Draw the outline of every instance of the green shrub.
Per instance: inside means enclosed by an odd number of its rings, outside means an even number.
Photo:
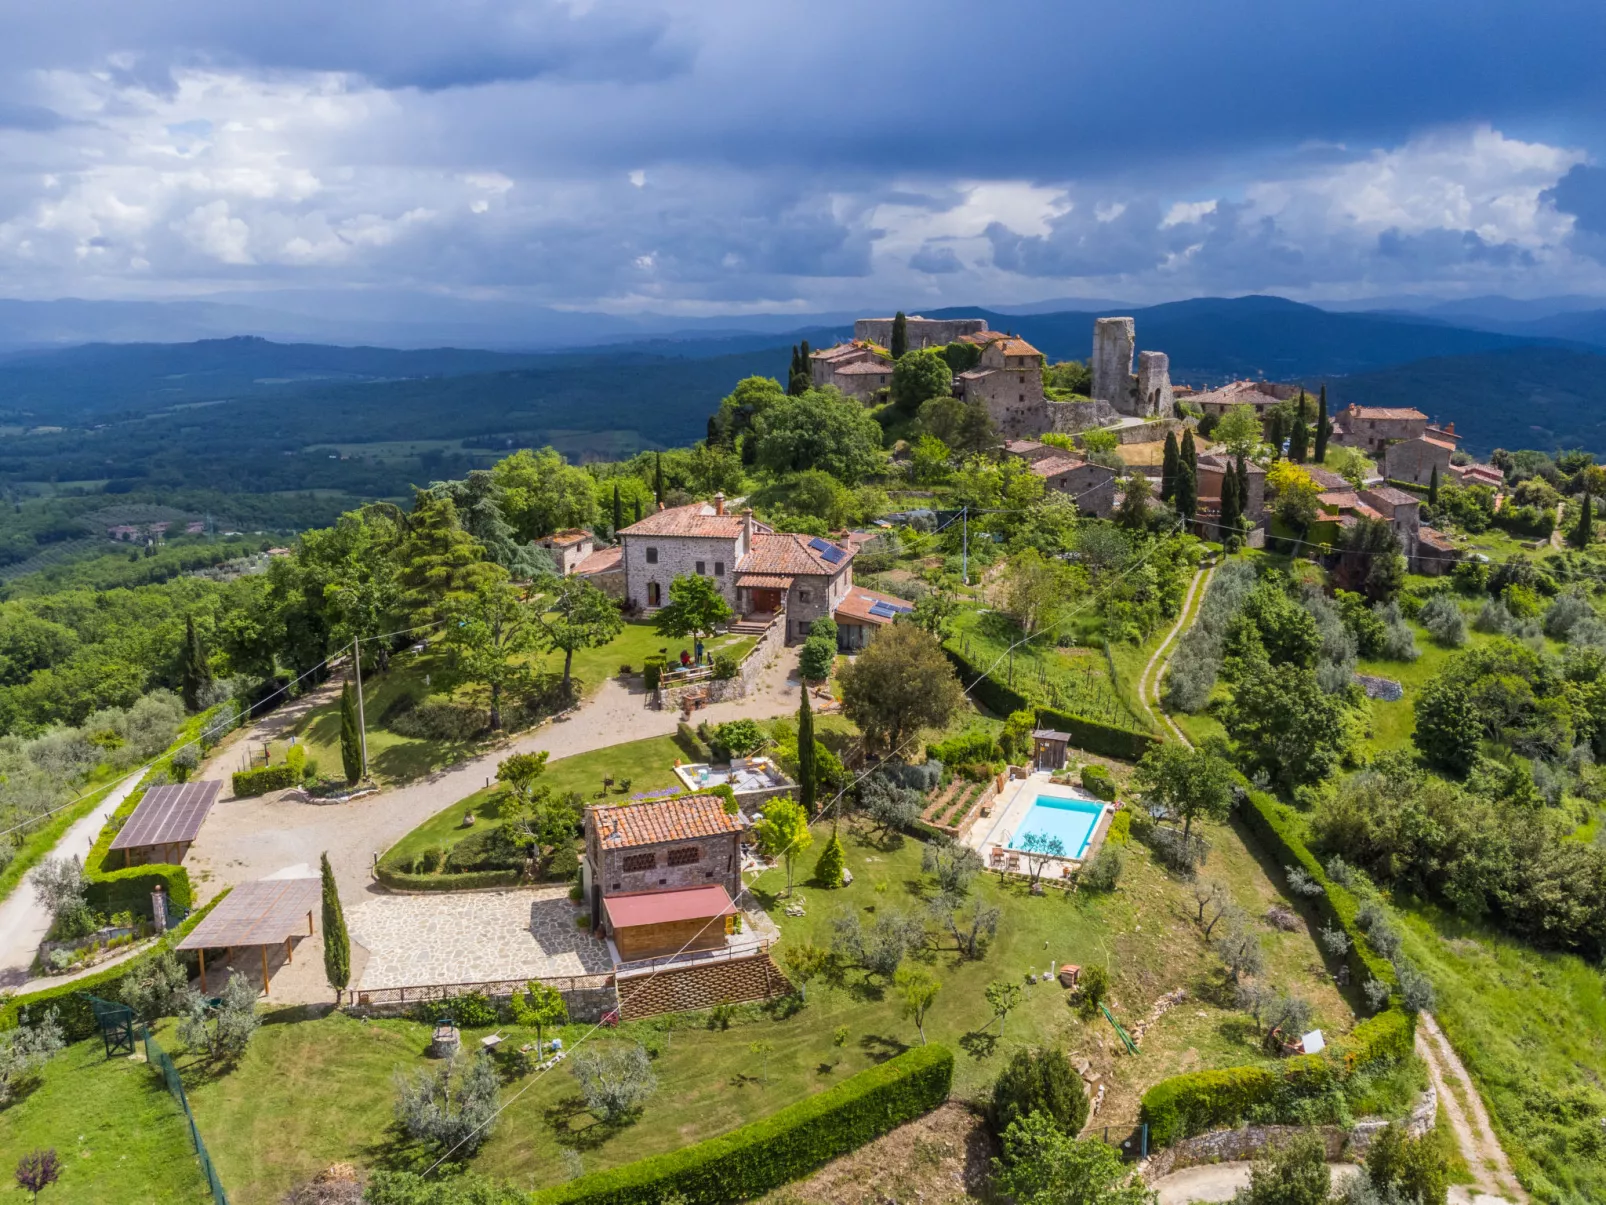
[[[457,873],[416,874],[382,859],[375,867],[375,879],[395,891],[410,892],[462,891],[485,888],[515,886],[519,883],[522,874],[515,870],[493,870]]]
[[[238,798],[256,797],[272,791],[288,789],[297,785],[300,779],[298,774],[289,764],[282,764],[245,771],[235,772],[232,776],[233,793]]]
[[[486,728],[489,714],[482,708],[441,698],[428,698],[390,719],[386,726],[396,734],[416,739],[464,742],[477,738]]]
[[[1094,798],[1107,802],[1113,802],[1117,795],[1117,787],[1107,768],[1096,764],[1086,764],[1081,768],[1080,775],[1081,784]]]
[[[1279,1086],[1279,1076],[1273,1071],[1260,1067],[1238,1067],[1203,1071],[1171,1077],[1152,1086],[1142,1097],[1141,1117],[1150,1127],[1150,1148],[1159,1148],[1198,1133],[1237,1124],[1251,1108],[1270,1102]]]
[[[686,756],[695,762],[705,763],[714,761],[713,745],[704,743],[688,723],[683,721],[677,724],[675,742]]]
[[[763,731],[755,721],[748,719],[739,719],[718,724],[714,730],[717,743],[729,753],[735,756],[748,756],[762,747],[766,739]]]
[[[929,1045],[910,1050],[760,1120],[713,1139],[545,1189],[531,1197],[532,1205],[658,1205],[675,1194],[687,1205],[716,1205],[754,1197],[804,1176],[830,1160],[851,1151],[944,1103],[951,1087],[953,1054],[943,1046]]]
[[[959,766],[966,763],[993,763],[1002,759],[1002,753],[993,735],[984,729],[968,731],[927,747],[928,759],[941,761],[944,765]]]
[[[1149,733],[1119,727],[1051,708],[1038,708],[1038,726],[1068,733],[1075,747],[1122,761],[1137,762],[1148,752],[1162,743],[1159,738]]]
[[[665,658],[661,655],[655,654],[646,658],[643,667],[643,678],[645,690],[654,691],[659,685],[665,665]]]
[[[714,680],[726,681],[736,678],[740,668],[740,661],[733,655],[721,652],[714,656],[712,662],[712,676]]]
[[[482,827],[451,847],[446,854],[444,865],[448,873],[457,874],[469,872],[516,870],[522,869],[526,860],[526,853],[518,844],[511,829],[503,822]]]
[[[1075,1136],[1086,1122],[1089,1106],[1082,1080],[1063,1051],[1055,1049],[1017,1050],[995,1081],[989,1109],[989,1123],[996,1134],[1002,1134],[1010,1125],[1034,1112],[1044,1113],[1067,1135]]]
[[[502,1017],[502,1011],[498,1004],[481,992],[472,992],[450,998],[421,1002],[412,1009],[411,1014],[415,1021],[428,1024],[449,1018],[460,1028],[484,1028],[498,1024]]]
[[[116,1001],[121,999],[120,988],[125,977],[143,968],[163,953],[174,948],[228,893],[227,888],[205,906],[197,910],[141,955],[96,973],[36,992],[10,998],[0,1009],[0,1031],[16,1028],[24,1011],[31,1017],[41,1016],[45,1010],[56,1008],[66,1041],[73,1042],[96,1036],[98,1032],[88,998],[89,994]],[[192,963],[192,957],[187,953],[178,953],[181,962]]]
[[[92,909],[106,915],[128,912],[149,918],[153,916],[152,891],[159,882],[167,893],[170,906],[187,911],[193,904],[192,886],[187,870],[182,866],[167,864],[149,864],[89,876],[85,892],[85,900]]]

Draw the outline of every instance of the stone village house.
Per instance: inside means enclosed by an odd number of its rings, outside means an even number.
[[[741,840],[748,823],[740,812],[727,813],[719,795],[696,795],[617,806],[589,805],[585,808],[582,889],[594,924],[612,944],[616,963],[725,948],[738,909],[735,902],[742,895]]]
[[[731,626],[736,630],[762,632],[775,622],[785,622],[787,643],[802,641],[815,620],[828,615],[838,618],[840,649],[862,648],[870,629],[888,623],[910,604],[854,586],[852,574],[853,546],[803,534],[777,532],[754,518],[751,509],[735,515],[727,511],[723,493],[711,501],[663,509],[620,531],[626,603],[650,612],[668,603],[670,583],[683,573],[711,577],[741,620]]]

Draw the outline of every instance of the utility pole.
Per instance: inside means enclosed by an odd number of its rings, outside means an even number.
[[[962,507],[962,584],[968,587],[968,504]]]
[[[353,648],[356,685],[356,697],[359,727],[362,778],[367,779],[368,761],[360,661],[360,638],[354,636]]]

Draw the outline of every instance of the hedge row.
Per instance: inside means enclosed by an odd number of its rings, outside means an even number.
[[[517,886],[522,878],[518,870],[493,870],[435,874],[418,874],[400,871],[388,865],[382,860],[375,867],[375,878],[382,884],[394,890],[412,892],[462,891],[483,888]]]
[[[228,893],[227,888],[208,904],[192,913],[182,924],[162,937],[155,946],[130,960],[78,979],[7,1000],[0,1010],[0,1031],[16,1028],[25,1009],[35,1017],[52,1006],[56,1009],[66,1040],[73,1042],[94,1036],[98,1032],[90,1005],[83,993],[91,993],[104,999],[121,1000],[120,987],[124,978],[182,940]],[[190,960],[189,954],[179,954],[186,963]]]
[[[1278,1073],[1250,1066],[1174,1076],[1151,1087],[1142,1099],[1142,1117],[1150,1126],[1151,1145],[1159,1147],[1206,1130],[1240,1124],[1251,1107],[1275,1103],[1288,1089],[1299,1095],[1310,1086],[1319,1066],[1330,1079],[1336,1065],[1320,1055],[1290,1059]],[[1378,954],[1354,921],[1359,902],[1351,891],[1328,878],[1325,869],[1303,841],[1296,813],[1270,795],[1253,789],[1240,778],[1240,814],[1250,830],[1281,866],[1298,866],[1325,890],[1311,901],[1327,925],[1342,928],[1351,939],[1346,961],[1356,984],[1373,977],[1394,987],[1398,982],[1393,966]],[[1395,1005],[1356,1025],[1349,1035],[1328,1047],[1332,1060],[1341,1060],[1344,1074],[1381,1059],[1407,1059],[1413,1050],[1415,1017]]]
[[[951,1087],[954,1055],[943,1046],[917,1047],[763,1119],[701,1143],[574,1180],[534,1194],[531,1205],[655,1205],[675,1193],[689,1205],[714,1205],[756,1197],[808,1174],[830,1161],[945,1103]]]
[[[1335,1073],[1331,1065],[1319,1055],[1303,1055],[1287,1059],[1280,1068],[1239,1067],[1197,1072],[1161,1081],[1146,1092],[1142,1100],[1143,1118],[1150,1126],[1150,1147],[1158,1148],[1205,1130],[1235,1125],[1245,1120],[1253,1109],[1284,1099],[1298,1099],[1322,1094],[1332,1082]]]
[[[1069,733],[1075,747],[1120,760],[1134,762],[1162,744],[1161,739],[1149,733],[1119,727],[1051,708],[1039,708],[1037,712],[1039,726]]]
[[[1025,696],[987,674],[972,663],[958,650],[945,644],[942,650],[953,665],[963,685],[969,694],[998,716],[1006,717],[1016,711],[1030,708],[1030,704]]]
[[[238,798],[256,797],[272,791],[287,789],[299,785],[302,775],[293,767],[283,762],[277,765],[236,772],[232,776],[233,795]]]

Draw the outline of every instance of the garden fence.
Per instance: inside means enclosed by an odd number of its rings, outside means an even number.
[[[162,1076],[169,1091],[182,1108],[201,1169],[211,1193],[214,1205],[228,1205],[228,1197],[206,1148],[190,1108],[178,1069],[170,1057],[155,1040],[147,1028],[143,1034],[145,1054],[148,1062]]]

